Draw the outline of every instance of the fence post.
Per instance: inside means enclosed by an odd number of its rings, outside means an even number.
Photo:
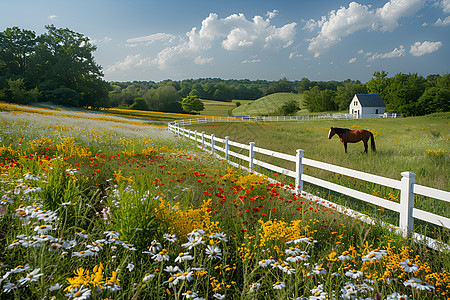
[[[304,153],[305,151],[301,149],[297,149],[296,152],[296,171],[295,186],[296,192],[297,194],[301,193],[302,190],[303,192],[303,183],[302,179],[303,169],[303,161]]]
[[[400,200],[400,212],[399,227],[402,232],[403,236],[407,236],[408,232],[413,231],[414,227],[413,209],[414,207],[414,193],[415,173],[411,172],[402,172]]]
[[[229,159],[229,138],[230,140],[229,136],[226,136],[225,139],[225,157],[228,162]]]
[[[215,144],[214,139],[215,135],[213,134],[211,134],[211,146],[212,154],[214,154],[214,146]]]
[[[205,147],[205,138],[204,137],[205,133],[206,132],[202,131],[202,149],[206,148]]]
[[[253,159],[254,161],[254,149],[255,143],[253,142],[248,143],[250,144],[249,155],[249,166],[250,170],[253,170],[254,166]]]
[[[195,130],[194,132],[195,140],[194,138],[195,144],[196,147],[197,145],[197,130]]]

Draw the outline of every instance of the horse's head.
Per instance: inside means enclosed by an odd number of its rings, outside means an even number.
[[[333,127],[331,127],[329,131],[328,138],[330,139],[335,135],[335,131]]]

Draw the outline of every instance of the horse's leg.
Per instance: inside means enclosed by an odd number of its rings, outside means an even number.
[[[347,152],[347,142],[343,142],[345,151],[346,154]]]
[[[363,140],[365,151],[363,152],[368,153],[368,142],[365,140]]]

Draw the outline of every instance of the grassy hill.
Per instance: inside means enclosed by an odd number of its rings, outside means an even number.
[[[272,113],[284,104],[285,102],[293,99],[298,101],[302,109],[303,107],[303,95],[299,94],[289,93],[276,93],[261,98],[257,100],[242,105],[233,109],[232,113],[236,116],[237,115],[267,115]]]

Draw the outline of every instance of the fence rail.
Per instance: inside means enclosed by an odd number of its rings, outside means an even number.
[[[315,115],[291,116],[245,116],[223,117],[208,117],[179,120],[171,122],[171,124],[180,126],[184,126],[196,124],[216,122],[264,122],[287,121],[296,121],[319,120],[343,120],[354,119],[358,117],[353,114],[336,113],[332,115],[331,114]],[[400,117],[400,114],[383,114],[379,115],[364,115],[363,118],[395,118]]]
[[[414,218],[447,228],[450,228],[450,219],[442,216],[414,208],[414,194],[420,195],[441,200],[446,202],[450,202],[450,194],[449,192],[415,184],[415,173],[409,172],[401,172],[402,180],[396,180],[346,168],[310,159],[304,157],[304,150],[298,149],[295,156],[258,147],[252,142],[248,145],[232,141],[227,137],[221,139],[214,136],[214,134],[208,135],[203,132],[193,131],[179,126],[187,122],[177,122],[168,123],[168,130],[185,137],[194,140],[199,147],[212,152],[221,157],[229,161],[230,156],[238,158],[244,161],[248,162],[248,169],[253,170],[255,165],[286,175],[295,179],[295,185],[297,193],[303,192],[303,182],[307,182],[352,197],[399,213],[399,219],[398,228],[404,236],[413,231],[414,227]],[[352,189],[321,179],[303,173],[304,166],[309,166],[355,178],[396,189],[400,190],[400,203],[387,200],[359,191]],[[295,163],[295,170],[290,170],[259,160],[255,159],[255,153],[259,153]],[[244,149],[248,151],[248,155],[244,155],[230,150],[230,146],[236,147],[240,149]],[[214,143],[219,142],[223,144],[222,148]],[[217,151],[222,152],[224,156],[217,154]]]

